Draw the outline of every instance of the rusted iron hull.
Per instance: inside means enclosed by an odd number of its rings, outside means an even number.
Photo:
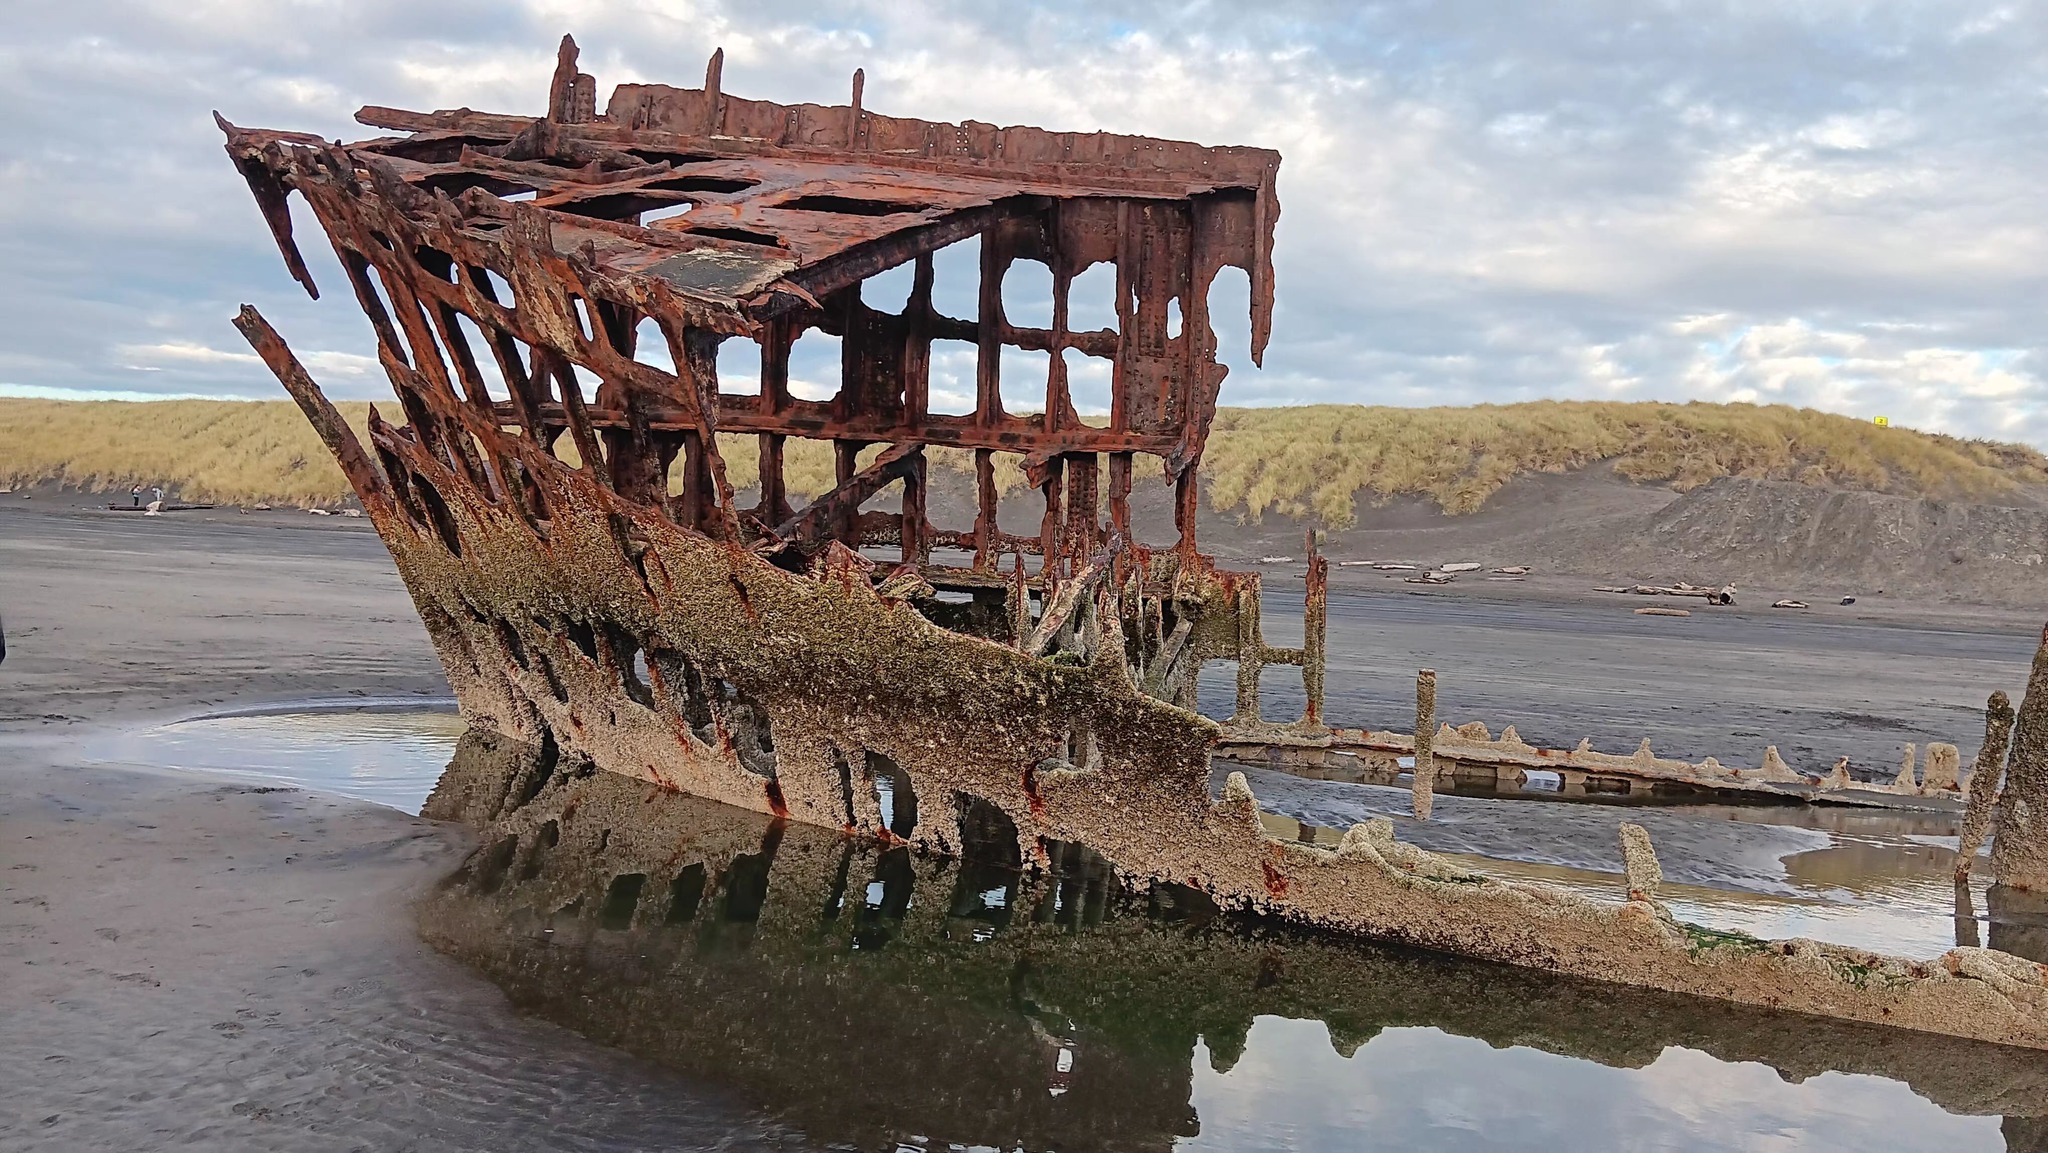
[[[551,764],[586,765],[794,821],[952,852],[977,814],[999,813],[1024,862],[1081,843],[1129,874],[1197,887],[1222,902],[1307,924],[1552,972],[2012,1044],[2048,1047],[2048,985],[2038,964],[1962,947],[1928,964],[1802,941],[1769,942],[1682,926],[1656,898],[1643,838],[1626,904],[1608,905],[1480,875],[1396,841],[1385,820],[1354,827],[1336,849],[1269,839],[1241,775],[1214,801],[1207,783],[1219,727],[1189,710],[1198,669],[1211,660],[1239,665],[1233,740],[1284,729],[1327,738],[1320,716],[1324,566],[1311,552],[1306,643],[1291,650],[1263,642],[1257,577],[1218,571],[1195,547],[1196,470],[1221,377],[1202,294],[1222,265],[1250,270],[1255,348],[1265,342],[1276,155],[1100,137],[1055,163],[1049,134],[928,130],[916,155],[869,153],[857,99],[835,136],[806,133],[803,107],[739,144],[718,132],[767,108],[721,96],[715,66],[704,91],[641,92],[607,120],[566,41],[546,120],[433,113],[409,139],[343,147],[288,133],[223,128],[295,276],[312,286],[290,236],[287,192],[305,197],[348,273],[407,421],[395,427],[374,414],[363,446],[275,333],[248,307],[237,323],[331,448],[397,563],[469,721],[530,744]],[[706,170],[750,156],[797,170],[722,206],[764,229],[805,211],[865,215],[840,185],[856,151],[863,166],[945,174],[956,198],[886,227],[834,223],[802,243],[694,221],[681,232],[640,227],[638,204],[607,199],[630,182],[719,180]],[[1041,346],[1114,360],[1113,407],[1103,427],[1076,418],[1054,368],[1037,418],[1009,414],[998,387],[1001,350]],[[974,449],[980,510],[971,529],[941,530],[926,519],[923,451],[933,443]],[[980,350],[975,413],[951,419],[926,411],[929,346],[943,319]],[[982,238],[981,307],[970,324],[929,309],[930,250],[969,234]],[[833,401],[784,405],[790,342],[808,327],[842,338],[842,381]],[[1135,456],[1153,455],[1174,487],[1176,543],[1155,551],[1135,545],[1127,500]],[[1018,329],[1002,317],[1002,271],[1019,256],[1045,256],[1056,284],[1051,330]],[[1063,294],[1075,268],[1116,263],[1119,328],[1103,335],[1068,332]],[[786,499],[778,455],[788,435],[833,442],[836,486],[799,511]],[[1045,508],[1037,537],[999,532],[992,456],[1013,452]],[[1294,726],[1268,725],[1258,707],[1261,667],[1302,666],[1308,713]],[[761,437],[761,502],[740,508],[717,439],[735,428]],[[722,392],[715,357],[724,339],[754,340],[763,352],[759,396]],[[908,261],[919,285],[902,315],[876,314],[859,300],[861,279]],[[635,356],[642,321],[658,328],[673,363],[664,369]],[[470,330],[499,369],[505,400],[491,395]],[[546,194],[540,207],[500,200],[516,184]],[[891,485],[901,487],[900,512],[864,508]],[[970,554],[965,568],[932,563],[939,544]],[[707,118],[691,142],[676,135],[697,111]]]

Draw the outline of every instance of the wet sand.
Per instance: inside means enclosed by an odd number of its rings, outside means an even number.
[[[1414,671],[1425,666],[1438,670],[1437,718],[1454,725],[1481,720],[1496,734],[1511,723],[1530,743],[1566,749],[1589,737],[1598,751],[1628,755],[1648,736],[1657,755],[1756,766],[1771,743],[1794,768],[1818,775],[1848,755],[1855,770],[1889,781],[1898,769],[1903,743],[1954,742],[1968,762],[1981,740],[1985,699],[1996,688],[2020,698],[2041,622],[2006,611],[1889,603],[1880,610],[1791,613],[1763,608],[1698,609],[1690,619],[1633,615],[1645,598],[1585,595],[1559,578],[1545,588],[1396,591],[1362,580],[1334,583],[1329,598],[1325,714],[1337,725],[1410,731],[1414,716]],[[1263,627],[1269,644],[1299,644],[1301,585],[1269,578]],[[1302,696],[1299,670],[1270,666],[1262,679],[1263,714],[1286,721],[1300,716]],[[1211,716],[1228,715],[1234,703],[1234,671],[1219,665],[1204,672],[1200,707]]]
[[[10,639],[0,687],[0,1149],[440,1150],[803,1147],[800,1139],[721,1094],[513,1012],[497,988],[419,944],[408,905],[468,851],[469,832],[361,802],[198,775],[83,764],[83,745],[112,725],[300,696],[441,697],[447,691],[410,605],[375,535],[361,531],[0,513],[0,604]]]
[[[110,726],[307,697],[436,698],[446,692],[429,646],[378,540],[363,525],[256,518],[51,513],[0,507],[0,601],[10,652],[0,671],[0,1015],[0,1145],[10,1149],[695,1148],[799,1144],[795,1137],[718,1094],[513,1013],[497,989],[418,943],[406,906],[467,850],[468,833],[373,806],[207,778],[82,764],[81,743]],[[2017,691],[2025,652],[1998,628],[1976,629],[1947,686],[1932,691],[1916,677],[1917,655],[1955,629],[1886,623],[1893,646],[1828,644],[1831,635],[1761,628],[1725,641],[1751,672],[1729,697],[1791,695],[1838,710],[1888,716],[1947,694],[1978,699],[1995,686]],[[1387,616],[1348,603],[1331,614],[1352,655],[1332,664],[1333,701],[1382,658],[1400,682],[1424,639],[1490,642],[1498,692],[1564,716],[1601,697],[1627,702],[1685,656],[1687,645],[1614,642],[1631,660],[1560,672],[1526,649],[1529,632],[1408,613],[1409,642],[1393,643]],[[1944,734],[1970,748],[1973,724],[1959,716]]]

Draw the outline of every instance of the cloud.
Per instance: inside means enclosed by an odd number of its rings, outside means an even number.
[[[1549,396],[1776,400],[1970,435],[2048,442],[2048,393],[2037,321],[2048,243],[2035,203],[2048,166],[2037,142],[2048,10],[1975,1],[1907,9],[1836,0],[1789,6],[1589,0],[1540,8],[1399,0],[1364,7],[1320,0],[1162,8],[1119,0],[988,7],[958,0],[601,4],[580,0],[286,6],[219,0],[195,5],[42,6],[17,17],[0,55],[0,307],[8,318],[0,378],[42,388],[278,395],[225,326],[241,301],[258,304],[340,396],[382,395],[371,336],[307,220],[300,227],[328,300],[309,303],[284,274],[252,204],[224,159],[207,115],[346,138],[369,134],[348,120],[359,103],[539,112],[557,34],[573,29],[603,90],[622,80],[695,82],[712,47],[726,46],[726,90],[787,100],[844,101],[853,68],[866,67],[866,105],[889,112],[1270,145],[1282,150],[1277,319],[1265,370],[1249,365],[1241,323],[1218,305],[1230,403],[1463,403]],[[822,389],[829,364],[799,378]]]
[[[116,347],[116,353],[134,362],[125,366],[148,371],[161,370],[163,363],[212,365],[221,364],[261,364],[261,359],[253,353],[224,351],[187,341],[168,341],[150,345],[121,345]]]

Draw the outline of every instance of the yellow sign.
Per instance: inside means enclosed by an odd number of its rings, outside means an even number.
[[[1884,428],[1889,426],[1888,417],[1880,415],[1875,417],[1873,422],[1877,427]]]

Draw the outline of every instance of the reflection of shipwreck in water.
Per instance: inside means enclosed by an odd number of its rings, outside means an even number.
[[[481,846],[418,910],[425,939],[490,976],[525,1011],[736,1090],[801,1126],[813,1140],[868,1150],[919,1133],[935,1147],[1166,1149],[1213,1118],[1191,1116],[1191,1060],[1199,1041],[1218,1070],[1239,1061],[1255,1017],[1324,1021],[1335,1051],[1348,1058],[1383,1031],[1419,1027],[1626,1068],[1645,1068],[1674,1046],[1770,1067],[1794,1083],[1831,1071],[1889,1077],[1952,1114],[2001,1115],[2013,1148],[2032,1148],[2048,1108],[2048,1067],[2033,1052],[1782,1014],[1363,945],[1219,912],[1203,895],[1171,884],[1127,887],[1086,851],[1063,845],[1043,873],[1019,873],[974,852],[954,863],[671,795],[648,799],[645,788],[613,774],[543,778],[534,753],[495,737],[467,736],[426,813],[476,824]],[[1400,1144],[1399,1118],[1381,1117],[1380,1142]],[[1274,1111],[1293,1110],[1296,1099],[1275,1093]],[[1558,1063],[1559,1079],[1585,1076]],[[1480,1084],[1500,1067],[1473,1070]]]
[[[621,85],[603,114],[566,38],[545,118],[364,109],[364,122],[408,133],[344,147],[296,133],[223,128],[293,274],[313,288],[292,236],[288,193],[299,192],[327,234],[370,321],[408,424],[372,423],[366,452],[263,319],[247,308],[238,323],[332,447],[411,591],[468,720],[546,751],[758,812],[951,852],[996,813],[1022,861],[1045,861],[1049,844],[1087,843],[1121,868],[1298,920],[1467,955],[1625,983],[2027,1045],[2048,1046],[2048,990],[2038,965],[1982,949],[1917,963],[1807,942],[1768,942],[1680,925],[1658,901],[1647,841],[1629,845],[1628,904],[1610,907],[1474,874],[1396,841],[1385,821],[1357,826],[1336,849],[1268,840],[1241,778],[1214,803],[1206,782],[1219,727],[1189,709],[1201,666],[1235,661],[1239,700],[1230,735],[1320,734],[1323,563],[1311,559],[1303,647],[1274,648],[1260,636],[1258,577],[1219,571],[1195,548],[1196,470],[1222,378],[1207,301],[1221,269],[1247,274],[1254,354],[1270,329],[1276,155],[1270,151],[886,117],[852,104],[788,106],[724,95],[715,56],[703,89]],[[932,456],[968,453],[979,499],[971,526],[934,526],[925,501]],[[836,485],[800,510],[791,504],[783,458],[790,437],[831,444]],[[1176,539],[1148,548],[1131,513],[1139,460],[1163,463]],[[808,332],[837,338],[841,375],[830,400],[794,395],[790,355]],[[980,252],[973,317],[935,308],[936,253],[965,241]],[[1028,327],[1006,314],[1003,282],[1030,261],[1051,274],[1050,319]],[[1301,667],[1307,715],[1285,727],[1258,716],[1261,670]],[[1105,327],[1077,329],[1068,307],[1073,282],[1096,264],[1113,271],[1113,315]],[[947,415],[930,383],[941,341],[972,353],[975,395]],[[1002,527],[1000,475],[1016,467],[1043,503],[1035,535]],[[732,436],[756,439],[759,499],[743,508],[724,467]],[[1080,420],[1072,395],[1091,362],[1109,370],[1107,422]],[[863,282],[902,265],[913,271],[903,308],[881,311],[863,299]],[[721,343],[756,346],[758,374],[721,380]]]

